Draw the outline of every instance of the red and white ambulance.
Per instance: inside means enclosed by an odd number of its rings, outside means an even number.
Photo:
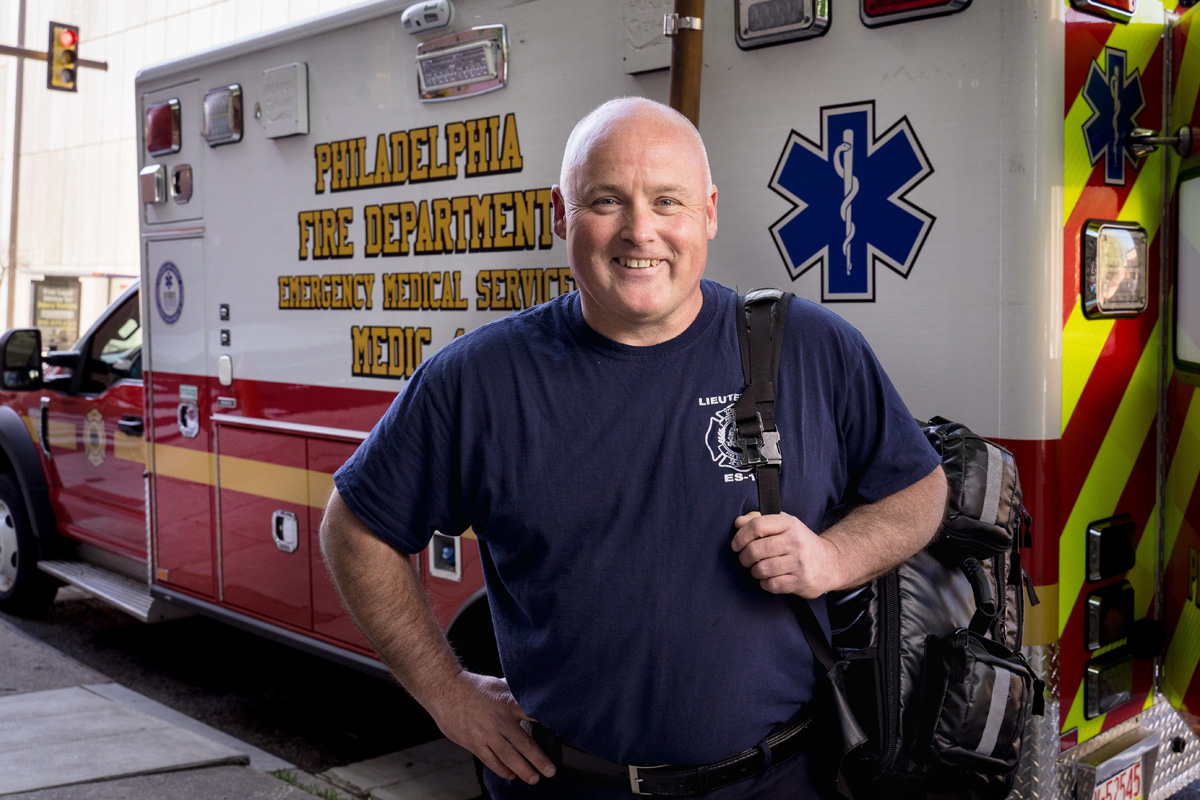
[[[1024,558],[1042,602],[1027,610],[1026,650],[1048,681],[1048,712],[1031,739],[1015,795],[1105,798],[1165,798],[1196,776],[1200,746],[1187,721],[1200,699],[1200,271],[1200,155],[1191,155],[1200,121],[1200,32],[1185,0],[717,0],[679,15],[668,0],[412,1],[366,4],[142,70],[136,82],[142,266],[140,288],[123,296],[71,351],[46,355],[32,329],[4,335],[0,421],[0,602],[9,609],[47,604],[57,581],[74,582],[148,620],[194,611],[374,669],[379,666],[341,608],[321,562],[316,534],[332,477],[425,357],[479,324],[574,289],[563,243],[552,236],[550,195],[569,130],[584,113],[614,95],[669,99],[672,40],[703,37],[698,120],[720,192],[720,231],[710,250],[708,276],[742,289],[775,284],[827,305],[864,331],[915,415],[956,418],[1015,452],[1034,521],[1034,545]],[[416,561],[441,623],[468,659],[482,665],[492,647],[477,550],[471,535],[439,536]],[[731,480],[748,479],[724,453],[719,403],[704,437]]]

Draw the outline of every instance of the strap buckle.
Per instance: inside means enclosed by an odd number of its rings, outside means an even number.
[[[736,443],[742,453],[741,466],[746,467],[757,467],[766,465],[780,467],[782,462],[780,443],[780,435],[778,431],[765,431],[761,413],[756,412],[758,427],[758,433],[749,437],[737,436]]]

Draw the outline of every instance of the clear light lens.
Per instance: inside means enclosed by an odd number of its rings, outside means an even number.
[[[490,42],[482,42],[431,54],[419,58],[421,74],[422,89],[426,91],[464,85],[495,78],[496,72],[494,54],[494,44]]]
[[[1146,309],[1148,298],[1147,240],[1145,232],[1138,229],[1102,227],[1097,242],[1096,287],[1098,311],[1102,314],[1135,313]]]

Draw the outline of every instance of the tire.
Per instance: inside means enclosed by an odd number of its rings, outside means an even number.
[[[31,615],[45,611],[54,599],[59,584],[53,578],[37,568],[36,547],[21,491],[16,479],[12,474],[0,474],[0,610],[21,615]]]

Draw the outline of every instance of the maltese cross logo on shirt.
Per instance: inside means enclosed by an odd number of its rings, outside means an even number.
[[[821,108],[821,140],[816,143],[793,130],[784,148],[770,186],[796,207],[772,225],[770,230],[793,281],[817,264],[822,264],[822,302],[875,301],[875,264],[882,263],[906,279],[936,218],[905,199],[907,193],[934,171],[907,119],[903,117],[880,136],[875,136],[875,101],[850,105]]]
[[[1138,69],[1128,72],[1126,51],[1105,47],[1106,70],[1102,70],[1096,61],[1092,61],[1082,94],[1094,113],[1082,127],[1091,163],[1093,167],[1103,156],[1105,163],[1105,183],[1109,185],[1125,185],[1125,161],[1137,169],[1138,159],[1126,146],[1127,135],[1136,127],[1136,117],[1146,106]]]

